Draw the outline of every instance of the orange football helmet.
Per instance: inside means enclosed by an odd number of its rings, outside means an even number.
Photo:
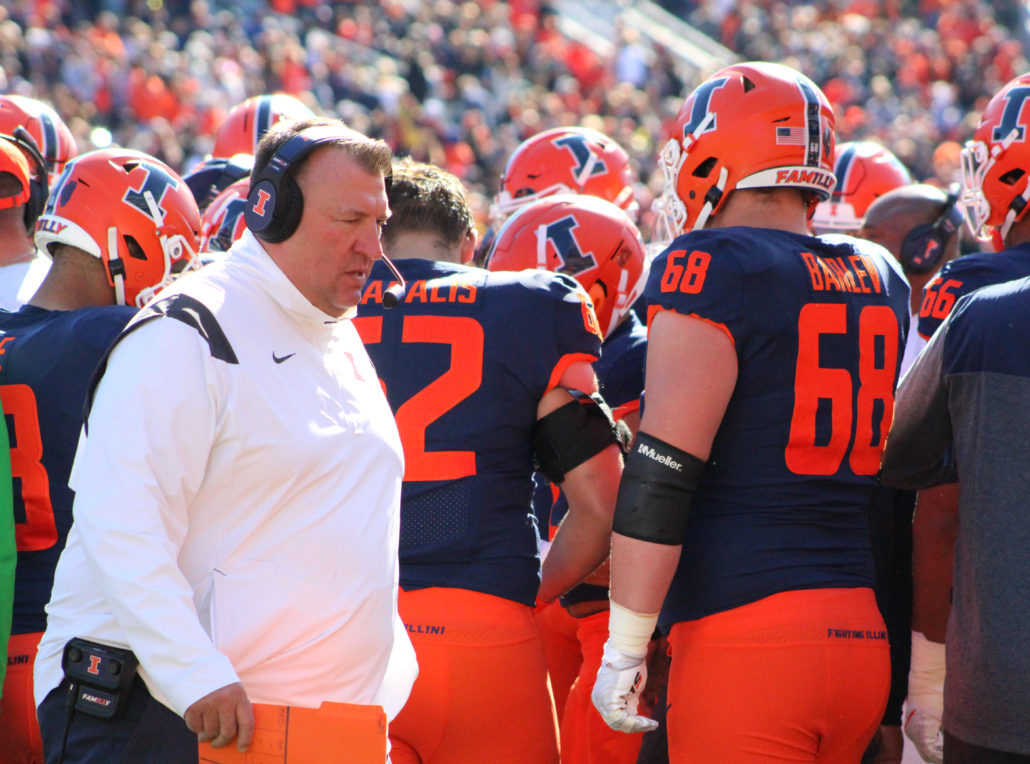
[[[141,306],[180,271],[200,267],[196,255],[199,212],[192,194],[182,179],[164,163],[146,154],[126,149],[116,148],[89,152],[69,162],[50,194],[43,212],[36,224],[35,241],[38,248],[50,255],[52,245],[64,244],[79,248],[101,259],[118,304]],[[139,247],[130,250],[130,241]]]
[[[639,230],[627,213],[609,201],[589,195],[558,194],[537,200],[523,207],[503,224],[487,256],[486,267],[493,271],[543,269],[573,276],[590,296],[603,336],[607,338],[623,318],[643,289],[648,269],[644,243]]]
[[[635,218],[638,206],[633,192],[634,178],[627,153],[619,144],[599,131],[583,127],[562,127],[546,130],[527,139],[513,152],[504,171],[491,213],[496,226],[520,208],[540,198],[559,193],[575,193],[596,196],[615,204]]]
[[[811,80],[788,66],[765,62],[751,62],[732,65],[717,72],[688,96],[675,119],[659,162],[665,176],[664,190],[653,206],[656,213],[655,240],[669,241],[689,229],[700,229],[720,210],[730,192],[738,188],[795,188],[813,191],[819,199],[827,199],[835,183],[832,164],[835,119],[827,98]]]
[[[1012,79],[991,99],[984,111],[972,140],[961,151],[962,189],[960,201],[969,229],[978,240],[985,242],[993,241],[996,249],[1004,249],[1004,241],[1012,225],[1026,214],[1030,197],[1030,134],[1030,112],[1027,108],[1030,91],[1030,72]]]
[[[12,135],[18,126],[24,127],[32,137],[47,165],[49,186],[52,186],[68,161],[77,156],[78,152],[75,140],[70,130],[54,109],[44,102],[24,96],[16,95],[0,95],[0,133]]]
[[[817,232],[855,232],[862,227],[866,211],[875,199],[889,191],[913,183],[913,179],[907,169],[889,149],[870,141],[840,143],[836,148],[834,168],[836,183],[829,199],[817,205],[811,221],[812,228]]]
[[[245,219],[243,214],[249,192],[250,180],[248,176],[233,183],[219,193],[202,214],[200,232],[200,252],[225,252],[240,238],[246,229]]]
[[[211,153],[211,157],[227,159],[237,154],[255,155],[257,146],[261,138],[270,127],[282,119],[302,119],[315,116],[311,109],[294,97],[284,94],[264,94],[249,98],[231,109],[225,120],[216,132],[214,146]]]

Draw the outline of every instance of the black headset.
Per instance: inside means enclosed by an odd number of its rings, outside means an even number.
[[[25,204],[24,217],[25,228],[31,235],[36,221],[44,209],[49,193],[47,164],[31,134],[22,126],[17,126],[11,135],[0,134],[0,137],[9,141],[31,157],[35,165],[35,172],[29,177],[29,197]]]
[[[258,238],[271,243],[279,243],[290,237],[298,227],[303,213],[303,194],[293,175],[304,158],[316,149],[329,143],[354,140],[354,133],[334,126],[315,126],[304,130],[289,138],[272,156],[260,172],[252,178],[244,214],[246,225]]]
[[[899,254],[900,261],[905,272],[919,275],[932,272],[938,265],[950,240],[958,231],[962,223],[962,213],[957,204],[959,194],[957,184],[953,184],[949,189],[948,196],[942,208],[934,222],[917,226],[908,233],[902,242]]]

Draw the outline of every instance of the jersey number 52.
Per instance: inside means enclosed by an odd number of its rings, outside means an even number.
[[[408,315],[403,318],[402,343],[438,343],[450,346],[451,365],[443,374],[416,393],[396,409],[395,416],[405,456],[405,481],[431,481],[454,480],[476,474],[475,452],[468,450],[430,451],[426,450],[426,430],[435,421],[473,394],[481,385],[484,336],[482,326],[473,318]],[[383,318],[379,317],[359,317],[353,322],[365,345],[381,342]]]

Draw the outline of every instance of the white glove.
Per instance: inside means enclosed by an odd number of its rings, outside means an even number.
[[[940,719],[927,712],[917,708],[913,708],[909,711],[905,721],[904,728],[905,735],[911,740],[921,758],[929,764],[943,764],[943,742],[942,723]]]
[[[658,728],[658,721],[637,714],[639,695],[646,683],[647,672],[644,655],[638,657],[627,655],[612,647],[610,641],[605,644],[602,661],[591,696],[592,702],[608,725],[615,730],[628,733],[646,732]]]
[[[946,671],[945,665],[945,648],[944,644],[928,641],[922,633],[913,631],[912,636],[912,649],[907,703],[908,711],[904,725],[904,732],[913,743],[922,759],[930,764],[943,764],[943,737],[942,728],[943,706],[943,690]]]

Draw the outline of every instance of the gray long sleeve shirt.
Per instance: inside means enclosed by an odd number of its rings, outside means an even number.
[[[945,687],[944,728],[954,736],[970,744],[1030,755],[1030,462],[1030,278],[984,288],[962,299],[903,379],[896,398],[894,422],[883,455],[882,482],[895,487],[917,489],[960,480],[959,529],[955,554],[953,602],[947,630],[947,678]]]

